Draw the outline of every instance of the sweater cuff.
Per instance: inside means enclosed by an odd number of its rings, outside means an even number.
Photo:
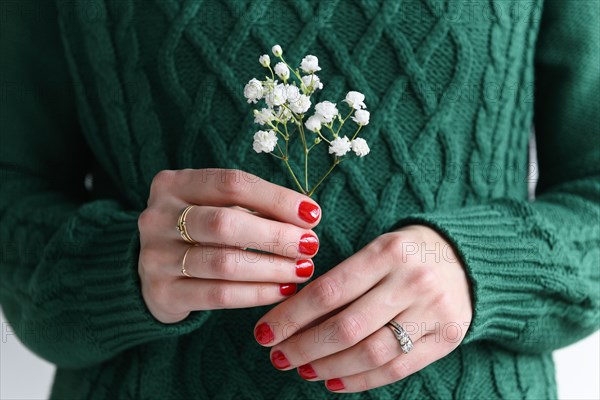
[[[525,235],[523,223],[527,208],[515,202],[506,201],[491,205],[470,207],[454,210],[412,215],[404,218],[395,225],[394,230],[409,225],[425,225],[435,230],[447,239],[456,250],[470,280],[473,309],[473,318],[464,338],[463,343],[484,339],[506,342],[517,341],[522,344],[536,339],[536,307],[535,300],[531,293],[537,291],[538,279],[532,279],[534,274],[516,266],[528,261],[535,262],[540,259],[539,251],[546,246],[541,239]]]
[[[60,297],[67,302],[76,301],[77,304],[66,305],[62,310],[77,308],[81,317],[82,328],[85,334],[104,355],[117,353],[128,348],[163,337],[185,334],[199,327],[208,317],[210,313],[206,311],[192,313],[185,320],[175,324],[164,324],[154,318],[147,308],[141,292],[141,287],[138,272],[138,261],[140,248],[139,235],[137,224],[138,213],[116,210],[112,201],[98,201],[88,205],[84,205],[56,237],[68,246],[54,244],[50,246],[56,253],[57,259],[49,263],[60,271],[70,271],[60,279],[72,280],[66,286],[71,288],[69,295]],[[60,259],[65,260],[62,266],[56,266]],[[48,259],[53,260],[55,256],[49,255]]]

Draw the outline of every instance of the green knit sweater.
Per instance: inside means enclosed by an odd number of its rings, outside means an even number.
[[[256,58],[277,43],[285,47],[287,60],[295,64],[307,53],[320,57],[323,99],[338,99],[349,89],[364,92],[373,118],[363,132],[373,151],[367,158],[343,163],[315,198],[323,208],[323,218],[316,230],[322,246],[315,260],[318,276],[379,235],[406,224],[426,224],[440,231],[457,247],[467,269],[474,295],[474,320],[462,344],[448,356],[401,382],[343,398],[556,398],[552,352],[597,330],[599,318],[600,89],[599,4],[597,0],[526,1],[272,0],[175,0],[1,1],[0,300],[7,317],[25,346],[58,366],[52,398],[261,399],[332,398],[322,383],[306,382],[295,372],[279,372],[270,365],[268,350],[255,343],[252,326],[271,307],[196,312],[180,324],[164,325],[153,318],[142,299],[137,271],[139,244],[137,217],[145,207],[152,178],[159,170],[216,167],[245,169],[273,182],[293,187],[282,164],[252,151],[253,116],[243,97],[243,84],[263,72]],[[528,199],[528,143],[533,126],[537,137],[540,178],[535,201]],[[325,151],[310,160],[317,168],[329,165]]]

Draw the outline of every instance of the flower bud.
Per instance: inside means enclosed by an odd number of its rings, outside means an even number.
[[[272,47],[272,53],[277,57],[281,57],[282,55],[282,49],[280,45],[276,45]]]
[[[260,55],[259,60],[260,63],[263,67],[268,68],[270,65],[270,58],[268,54],[265,54],[261,56]]]

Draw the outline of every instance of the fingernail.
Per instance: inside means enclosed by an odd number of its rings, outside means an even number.
[[[338,378],[334,378],[326,381],[326,386],[329,390],[334,391],[338,391],[344,389],[345,387],[342,381]]]
[[[309,277],[313,274],[314,268],[314,263],[309,259],[305,259],[301,260],[296,261],[296,275],[299,277]]]
[[[315,235],[309,233],[302,235],[299,244],[299,252],[311,256],[315,255],[317,253],[319,245],[319,241]]]
[[[255,337],[257,341],[261,344],[267,344],[273,341],[274,340],[274,336],[273,332],[269,326],[268,324],[263,322],[255,328]]]
[[[277,350],[272,353],[271,358],[272,363],[276,368],[280,369],[284,369],[290,366],[289,362],[285,356],[281,351]]]
[[[310,364],[306,364],[299,367],[298,368],[298,372],[300,376],[304,379],[313,379],[317,377],[317,375],[314,370]]]
[[[312,223],[316,222],[319,218],[321,212],[320,207],[313,203],[305,201],[300,203],[298,213],[299,217],[308,223]]]
[[[280,293],[285,296],[288,296],[293,294],[296,293],[297,289],[297,284],[295,283],[291,283],[287,284],[280,284]]]

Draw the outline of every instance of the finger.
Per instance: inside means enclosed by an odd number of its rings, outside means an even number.
[[[286,369],[306,364],[311,362],[353,347],[382,327],[393,318],[398,315],[398,310],[405,310],[411,302],[404,296],[397,296],[397,292],[391,282],[387,282],[371,290],[337,314],[320,324],[289,340],[284,341],[272,348],[271,358],[277,368]],[[315,340],[315,338],[322,338],[325,331],[329,333],[326,339]],[[287,361],[277,363],[283,359]]]
[[[270,283],[237,282],[218,280],[208,280],[189,278],[183,278],[175,281],[167,292],[163,301],[168,302],[171,312],[175,314],[192,311],[222,309],[245,308],[272,304],[283,300],[296,292],[297,287],[295,283],[286,284]]]
[[[286,339],[284,332],[276,328],[293,324],[299,329],[303,328],[324,315],[353,301],[376,285],[388,272],[388,268],[369,268],[369,266],[378,264],[380,260],[374,260],[373,254],[381,254],[371,251],[368,246],[309,284],[300,292],[296,296],[277,306],[262,317],[256,324],[255,333],[269,329],[272,324],[273,328],[272,341],[268,343],[259,343],[263,345],[273,346]],[[393,292],[398,292],[396,287]]]
[[[314,271],[314,263],[309,259],[296,260],[271,254],[248,251],[237,248],[229,247],[197,246],[190,249],[186,258],[185,268],[188,274],[195,278],[212,279],[247,282],[274,282],[279,283],[304,282],[310,278]],[[178,270],[172,267],[173,274],[179,274]]]
[[[355,345],[347,349],[298,367],[298,372],[303,379],[316,380],[324,380],[361,373],[377,368],[387,363],[403,353],[400,343],[389,326],[385,325],[366,338]],[[420,338],[425,335],[428,329],[432,330],[440,325],[431,321],[416,323],[417,318],[422,318],[424,312],[410,308],[392,319],[400,323],[409,336],[413,343],[417,343]]]
[[[319,222],[321,215],[320,207],[310,198],[293,190],[271,183],[245,171],[224,169],[204,169],[198,170],[187,169],[173,172],[170,177],[181,198],[191,204],[219,206],[231,206],[238,205],[270,216],[280,221],[286,222],[307,228],[313,227]]]
[[[187,215],[186,224],[188,233],[195,241],[203,243],[211,243],[240,248],[249,248],[293,258],[308,257],[314,256],[318,250],[318,238],[312,231],[300,228],[292,224],[264,219],[243,211],[232,208],[205,206],[198,206],[191,209]]]
[[[329,379],[324,383],[329,390],[339,393],[361,392],[396,382],[403,379],[420,370],[450,353],[453,348],[447,342],[431,340],[430,335],[425,335],[415,346],[413,350],[406,354],[401,354],[382,366],[369,371],[345,377]]]

